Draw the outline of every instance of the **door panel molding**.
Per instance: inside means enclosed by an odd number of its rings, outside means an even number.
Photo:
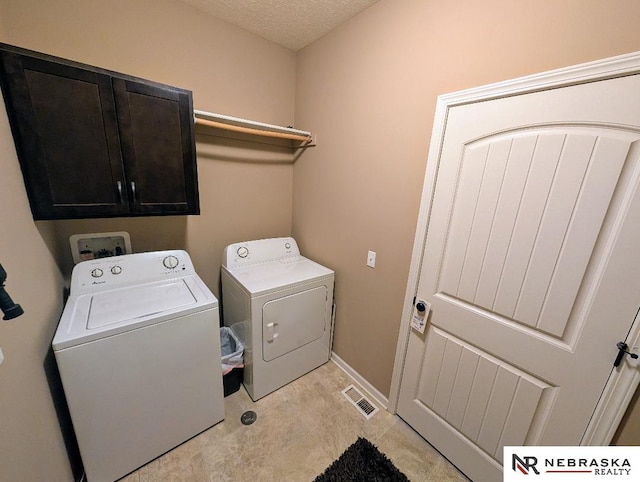
[[[413,300],[416,295],[428,223],[432,208],[432,201],[436,192],[436,179],[444,136],[446,122],[451,108],[484,101],[549,90],[621,77],[640,73],[640,53],[633,53],[498,83],[444,95],[438,97],[418,219],[397,348],[388,407],[389,411],[396,412],[410,333],[410,323],[413,312]],[[605,445],[609,443],[640,380],[640,371],[623,363],[619,369],[612,372],[581,443],[585,445]],[[627,340],[631,347],[640,344],[640,322],[636,317]],[[635,177],[639,173],[633,173],[629,177]]]
[[[502,461],[502,445],[519,445],[537,442],[537,431],[534,425],[534,416],[536,412],[548,413],[553,400],[554,386],[515,367],[435,327],[430,327],[427,336],[427,356],[430,360],[421,374],[418,398],[424,402],[427,408],[443,419],[448,418],[449,422],[459,433],[480,446],[485,453],[499,462]],[[542,416],[537,423],[546,424],[546,419]]]

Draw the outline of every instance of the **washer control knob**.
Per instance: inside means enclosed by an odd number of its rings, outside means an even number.
[[[419,301],[415,306],[416,306],[416,310],[421,314],[424,314],[426,311],[426,306],[424,302],[423,301]]]
[[[112,267],[111,270],[110,270],[113,275],[118,275],[122,273],[122,269],[120,266],[116,265]]]
[[[286,242],[285,245],[285,247],[287,250],[291,248],[291,244],[288,242]]]
[[[244,246],[241,246],[237,248],[237,255],[241,258],[245,258],[248,256],[249,252],[248,248]]]
[[[91,276],[95,278],[100,278],[104,274],[102,269],[98,268],[94,268],[91,272]]]
[[[167,256],[163,259],[163,264],[166,268],[171,269],[173,269],[177,267],[179,263],[178,257],[171,255]]]

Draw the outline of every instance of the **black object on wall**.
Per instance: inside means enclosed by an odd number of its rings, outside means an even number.
[[[0,308],[4,314],[3,320],[8,320],[13,319],[25,313],[19,304],[15,304],[9,295],[4,288],[4,284],[7,278],[7,273],[0,263]]]

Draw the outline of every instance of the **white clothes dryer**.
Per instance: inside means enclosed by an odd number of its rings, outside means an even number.
[[[244,386],[254,401],[259,399],[323,364],[330,359],[333,326],[332,317],[334,281],[335,276],[333,271],[300,255],[296,241],[290,237],[241,242],[227,246],[224,251],[221,270],[223,319],[225,324],[236,331],[245,344]]]
[[[219,309],[217,300],[196,273],[186,251],[173,250],[118,256],[82,262],[73,267],[70,293],[52,344],[87,478],[91,482],[113,482],[222,420],[224,416],[224,405],[221,362]]]

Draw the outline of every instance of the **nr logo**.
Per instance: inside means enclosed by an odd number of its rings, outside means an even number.
[[[538,461],[536,457],[530,456],[523,456],[522,458],[515,454],[512,454],[512,470],[518,472],[518,471],[525,475],[529,475],[530,471],[537,475],[541,474],[536,467]]]

